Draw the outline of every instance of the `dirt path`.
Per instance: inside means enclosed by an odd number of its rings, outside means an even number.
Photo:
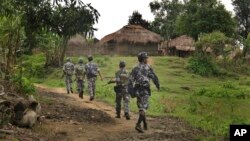
[[[11,136],[6,136],[4,140],[12,140],[16,138],[23,141],[34,141],[32,140],[41,141],[136,141],[140,140],[151,141],[159,140],[166,141],[192,141],[198,135],[203,134],[202,132],[189,126],[184,122],[176,118],[171,117],[157,118],[149,118],[149,130],[143,134],[137,133],[134,129],[135,123],[137,119],[137,115],[132,113],[130,122],[123,118],[119,119],[115,119],[115,113],[114,108],[102,102],[98,101],[89,102],[86,95],[83,100],[78,98],[78,94],[66,94],[64,89],[58,88],[49,89],[41,85],[37,85],[45,119],[40,125],[36,125],[33,129],[25,129],[17,128],[15,129],[16,133]]]

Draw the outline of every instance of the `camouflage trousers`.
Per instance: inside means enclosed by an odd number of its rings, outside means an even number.
[[[88,84],[88,88],[89,96],[91,97],[95,97],[95,91],[96,83],[95,85],[96,81],[96,77],[91,77],[93,78],[88,78],[87,80]]]
[[[84,92],[84,81],[80,79],[78,79],[77,82],[77,89],[78,93],[83,92]]]
[[[73,80],[72,82],[72,76],[70,75],[66,75],[65,78],[66,88],[68,92],[72,90],[72,84]]]
[[[137,106],[139,110],[139,111],[143,111],[146,112],[147,108],[148,110],[149,104],[148,100],[150,96],[150,92],[149,89],[139,88],[141,89],[136,90],[137,102]]]
[[[130,96],[127,91],[126,89],[123,89],[121,93],[117,93],[116,96],[116,110],[117,114],[120,114],[121,110],[121,103],[123,99],[124,113],[129,113],[130,109],[129,111]]]

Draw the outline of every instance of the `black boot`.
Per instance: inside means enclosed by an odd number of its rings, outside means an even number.
[[[73,89],[72,88],[70,89],[71,93],[73,93]]]
[[[147,122],[144,122],[144,130],[148,130]]]
[[[126,120],[130,120],[130,117],[129,113],[125,113]]]
[[[116,114],[116,118],[121,118],[120,113],[120,111],[117,111]]]
[[[82,100],[83,98],[83,94],[82,90],[79,94],[79,96]]]
[[[144,132],[141,127],[141,125],[137,123],[135,128],[139,133],[143,133]]]
[[[67,90],[67,94],[69,94],[69,90]]]
[[[143,133],[144,132],[141,127],[141,123],[143,119],[142,120],[142,116],[143,115],[139,114],[139,118],[135,128],[139,133]]]
[[[121,114],[117,114],[115,118],[121,118],[120,115]]]
[[[143,123],[144,127],[143,125],[144,129],[144,130],[148,130],[148,128],[146,120],[146,115],[144,115],[143,117],[143,121],[142,119]]]

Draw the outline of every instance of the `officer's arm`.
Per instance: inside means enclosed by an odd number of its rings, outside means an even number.
[[[158,90],[160,89],[160,85],[159,80],[157,76],[151,67],[150,66],[150,71],[149,76],[153,81],[153,82]]]

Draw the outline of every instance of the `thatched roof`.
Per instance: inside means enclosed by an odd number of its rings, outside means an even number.
[[[176,47],[177,50],[188,51],[195,51],[194,43],[195,43],[193,39],[190,37],[186,35],[181,35],[183,36],[180,36],[176,38],[169,41],[168,42],[168,46],[169,48]]]
[[[101,44],[110,43],[131,43],[135,44],[139,43],[140,44],[155,43],[159,43],[162,41],[162,37],[159,35],[146,29],[141,26],[137,25],[127,25],[125,26],[119,30],[115,32],[105,36],[100,41]]]

